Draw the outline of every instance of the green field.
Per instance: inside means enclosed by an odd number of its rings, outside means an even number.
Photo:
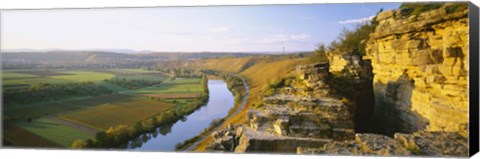
[[[51,70],[47,71],[43,70],[14,70],[2,71],[2,84],[4,88],[9,89],[23,88],[40,83],[44,83],[59,84],[66,83],[85,82],[90,81],[100,83],[110,89],[110,88],[115,91],[124,91],[123,89],[100,82],[105,79],[118,79],[135,80],[158,81],[166,81],[169,77],[164,74],[157,71],[151,71],[140,69],[114,69],[116,70],[92,71],[77,71],[55,70]]]
[[[16,126],[12,126],[10,125],[4,127],[5,131],[3,131],[3,135],[4,141],[7,141],[8,143],[3,142],[3,146],[7,146],[6,144],[11,143],[9,144],[13,146],[34,147],[40,147],[40,146],[44,148],[47,147],[61,147],[61,145],[34,134],[31,132]]]
[[[200,93],[204,90],[201,83],[201,79],[177,79],[175,80],[165,82],[160,85],[148,87],[140,89],[123,92],[121,93],[130,94],[185,94]]]
[[[144,73],[162,73],[159,71],[150,70],[138,69],[109,69],[108,71],[114,72],[117,73],[137,73],[135,74]]]
[[[38,119],[34,120],[31,122],[23,122],[15,124],[19,127],[29,131],[34,134],[59,144],[65,147],[70,147],[75,140],[78,139],[87,139],[93,137],[93,136],[86,133],[78,130],[74,128],[63,125],[55,122],[48,119],[42,118],[43,119]]]
[[[168,79],[170,77],[165,76],[161,74],[140,74],[138,75],[117,75],[113,78],[115,79],[119,79],[134,80],[138,80],[155,81],[164,81]]]
[[[175,105],[174,104],[155,101],[146,99],[142,99],[137,97],[124,97],[122,101],[112,101],[107,103],[103,103],[89,108],[59,115],[59,117],[85,125],[99,129],[104,130],[108,129],[109,127],[122,124],[129,125],[148,118],[161,112]]]
[[[11,71],[2,71],[2,84],[4,88],[8,89],[23,88],[40,83],[46,83],[59,84],[66,83],[85,82],[90,81],[94,82],[112,78],[115,76],[112,74],[99,72],[87,71],[47,71],[49,72],[43,71],[44,74],[42,75],[42,71],[36,71],[32,70],[28,71],[17,71],[13,70]]]
[[[129,89],[113,84],[108,82],[102,81],[98,81],[97,84],[113,91],[116,92],[128,91]]]
[[[4,130],[4,141],[17,146],[44,147],[70,147],[74,140],[79,139],[85,140],[93,137],[94,130],[106,130],[110,127],[122,124],[131,125],[156,115],[167,110],[184,106],[198,96],[204,90],[200,79],[191,78],[171,80],[169,76],[160,72],[140,69],[109,69],[92,71],[76,70],[14,70],[2,71],[2,86],[12,92],[16,91],[12,89],[25,88],[32,86],[42,87],[38,83],[62,84],[92,81],[93,86],[101,86],[113,91],[112,93],[101,94],[93,96],[87,93],[80,93],[62,97],[51,97],[46,100],[36,101],[32,103],[16,103],[4,106],[3,114],[9,121]],[[128,82],[133,82],[137,80],[154,81],[163,81],[162,83],[137,89],[128,89],[119,85],[111,83],[104,79],[124,79]],[[144,97],[149,94],[169,96],[163,102],[152,100],[152,96]],[[60,84],[58,88],[69,88]],[[21,91],[35,91],[30,89]],[[83,88],[87,86],[79,85]],[[26,121],[31,118],[31,122]]]
[[[4,116],[25,118],[30,117],[38,117],[72,111],[82,109],[93,106],[114,101],[118,102],[122,102],[127,98],[124,98],[129,96],[122,95],[118,95],[114,94],[114,95],[99,96],[93,97],[86,97],[73,99],[65,101],[49,102],[34,104],[22,106],[18,106],[10,108],[4,108]]]
[[[73,74],[71,75],[52,76],[51,77],[52,79],[57,80],[72,82],[79,82],[94,81],[98,81],[111,78],[115,76],[114,75],[106,73],[95,72],[83,71],[68,71],[66,72],[61,72],[64,73]]]

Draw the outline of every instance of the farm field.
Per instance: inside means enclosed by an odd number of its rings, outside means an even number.
[[[163,72],[151,70],[137,69],[125,68],[123,69],[108,69],[106,70],[111,72],[124,74],[133,73],[137,74],[142,73],[157,73],[161,74]]]
[[[85,132],[80,131],[76,129],[56,122],[46,118],[40,118],[42,119],[37,119],[30,122],[25,122],[17,123],[16,125],[21,128],[27,130],[32,133],[39,136],[56,143],[64,147],[70,147],[75,139],[87,139],[93,137],[93,136]]]
[[[113,101],[93,106],[82,110],[61,114],[58,116],[61,118],[78,123],[101,130],[105,130],[112,126],[123,124],[128,125],[132,124],[150,117],[175,105],[174,104],[155,101],[146,99],[142,99],[137,97],[124,97],[123,96],[124,100],[118,101]]]
[[[23,88],[37,84],[41,83],[62,84],[66,83],[85,82],[90,81],[95,82],[114,77],[114,75],[112,74],[98,72],[88,71],[49,71],[37,70],[19,71],[13,70],[11,71],[2,71],[2,84],[5,89],[10,89]]]
[[[127,98],[124,98],[129,96],[113,94],[113,95],[100,96],[92,97],[86,97],[69,100],[65,101],[49,102],[22,106],[18,106],[10,108],[4,108],[4,115],[6,116],[26,118],[27,117],[39,117],[49,115],[81,109],[113,101],[120,102],[124,101]]]
[[[150,96],[155,95],[157,96],[165,94],[177,94],[181,96],[183,95],[181,94],[188,94],[188,96],[191,96],[191,94],[200,94],[203,90],[201,82],[201,79],[175,79],[177,80],[168,81],[158,85],[135,90],[123,92],[121,93],[130,94],[139,94],[146,95]]]
[[[3,134],[4,136],[4,140],[13,145],[27,147],[36,147],[40,146],[49,148],[50,147],[58,147],[62,146],[49,140],[43,138],[31,132],[16,126],[6,126]]]
[[[155,81],[164,81],[168,79],[168,77],[163,75],[164,74],[143,74],[135,75],[128,74],[130,75],[117,75],[113,78],[115,79],[119,79],[134,80],[138,80]]]
[[[62,70],[12,70],[2,71],[2,84],[4,88],[9,89],[23,88],[40,83],[44,83],[59,84],[67,83],[84,82],[90,81],[98,83],[106,79],[119,79],[136,80],[159,81],[163,81],[169,78],[166,75],[157,71],[151,71],[140,69],[120,69],[112,71],[113,70],[104,71],[100,70],[96,71],[88,71],[78,70],[74,71]]]
[[[131,125],[149,118],[167,110],[179,109],[191,102],[193,98],[198,98],[203,90],[201,79],[189,78],[179,78],[172,80],[165,74],[159,72],[140,69],[112,69],[108,70],[93,70],[89,71],[79,70],[2,70],[2,84],[5,89],[13,90],[35,86],[41,83],[61,84],[87,82],[96,87],[103,87],[113,92],[108,94],[92,95],[82,93],[64,98],[50,97],[46,100],[23,104],[17,103],[7,105],[3,110],[4,115],[9,119],[4,128],[4,141],[10,145],[16,146],[39,147],[71,147],[73,142],[78,139],[84,140],[93,138],[96,132],[105,131],[111,127],[121,125]],[[106,79],[120,79],[127,82],[135,82],[136,80],[153,82],[162,81],[162,83],[147,87],[131,89],[111,82]],[[169,98],[160,101],[151,98]],[[79,85],[82,89],[85,85]]]

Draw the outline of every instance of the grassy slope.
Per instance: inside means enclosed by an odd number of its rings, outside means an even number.
[[[175,62],[164,64],[159,64],[158,67],[173,66],[185,66],[192,69],[209,69],[238,74],[245,78],[250,89],[249,95],[244,109],[237,115],[226,121],[222,128],[231,123],[243,123],[246,119],[246,113],[251,107],[253,103],[259,102],[262,88],[263,87],[271,82],[290,76],[294,76],[296,65],[308,63],[308,60],[304,58],[286,59],[271,59],[263,57],[262,58],[254,57],[245,57],[243,58],[222,58],[191,61],[185,63]],[[208,143],[212,141],[211,135],[205,140],[201,142],[195,151],[203,151]]]
[[[75,139],[87,139],[92,137],[94,137],[84,132],[78,130],[55,122],[48,119],[42,118],[43,119],[34,120],[31,122],[23,122],[16,124],[18,126],[33,133],[46,139],[59,144],[65,147],[70,147]]]
[[[234,124],[243,123],[246,121],[246,115],[247,111],[251,108],[252,104],[260,101],[261,92],[263,87],[271,82],[281,79],[286,77],[293,76],[295,72],[295,65],[302,64],[308,62],[304,59],[287,59],[289,60],[271,61],[258,61],[256,64],[241,72],[240,75],[245,78],[249,87],[249,95],[244,109],[238,114],[227,121],[225,123],[222,127],[224,127],[232,123]],[[213,139],[210,135],[208,138],[201,143],[199,145],[196,149],[196,151],[203,151],[205,148]]]

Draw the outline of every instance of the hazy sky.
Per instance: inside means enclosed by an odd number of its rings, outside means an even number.
[[[123,49],[165,51],[229,51],[233,52],[264,51],[281,51],[284,44],[287,51],[306,51],[313,50],[316,44],[321,42],[328,44],[337,37],[342,27],[352,28],[358,23],[369,19],[381,9],[387,10],[397,8],[400,3],[365,3],[363,4],[333,4],[244,6],[187,7],[139,8],[52,10],[28,10],[4,11],[1,15],[1,49],[71,49],[75,50],[90,49]]]

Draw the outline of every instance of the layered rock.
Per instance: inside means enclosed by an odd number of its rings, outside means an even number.
[[[467,47],[468,27],[467,10],[448,14],[444,11],[447,5],[439,9],[407,17],[400,17],[401,10],[387,11],[380,13],[377,17],[379,24],[367,43],[367,56],[363,57],[356,53],[328,54],[331,65],[325,63],[297,66],[298,80],[294,80],[291,85],[276,89],[275,94],[263,98],[263,106],[248,112],[247,122],[231,130],[236,135],[217,135],[208,150],[218,150],[234,152],[295,152],[301,154],[362,155],[400,156],[413,155],[444,156],[468,156],[468,103],[467,94],[468,68],[468,52]],[[358,129],[359,125],[368,125],[377,127],[381,132],[372,135],[371,129]],[[373,105],[374,120],[366,118],[372,115],[371,109]],[[343,84],[347,84],[345,89],[339,88]],[[341,100],[343,95],[349,100]]]
[[[298,154],[317,154],[340,155],[360,155],[389,156],[408,156],[412,155],[427,156],[442,156],[446,157],[451,156],[468,156],[468,147],[466,139],[457,133],[441,132],[432,132],[420,131],[412,134],[396,133],[393,139],[387,136],[376,134],[355,134],[355,140],[339,141],[334,141],[315,148],[309,147],[300,147],[296,150]]]
[[[394,138],[398,141],[405,147],[418,155],[435,156],[468,156],[468,143],[467,138],[463,137],[459,133],[451,132],[442,132],[422,131],[411,134],[395,133]]]
[[[340,52],[329,51],[331,52],[327,52],[327,56],[331,63],[330,70],[334,75],[332,84],[335,90],[340,94],[352,101],[354,103],[350,106],[355,112],[355,128],[356,132],[364,133],[365,132],[372,132],[374,128],[372,123],[373,119],[372,116],[374,102],[373,87],[372,82],[373,76],[371,62],[370,60],[364,60],[361,54],[354,52],[338,53]]]
[[[292,85],[276,89],[288,91],[278,91],[274,95],[263,98],[263,106],[257,109],[249,111],[247,115],[248,121],[241,127],[236,129],[236,136],[232,137],[216,136],[213,143],[209,146],[210,150],[231,150],[231,148],[223,148],[226,142],[233,143],[235,138],[238,138],[238,145],[235,145],[235,152],[286,152],[295,153],[298,147],[316,147],[321,146],[334,140],[338,141],[352,139],[354,138],[354,129],[353,116],[349,107],[339,99],[329,95],[329,90],[328,82],[330,75],[328,68],[328,63],[314,64],[297,66],[298,80],[295,80]]]
[[[330,75],[329,70],[329,63],[316,63],[314,64],[302,65],[298,65],[296,69],[298,76],[299,79],[303,80],[306,85],[307,86],[316,90],[328,88],[328,86],[326,82],[328,79]]]
[[[347,74],[355,79],[353,82],[361,83],[366,80],[370,81],[373,76],[371,70],[372,72],[371,60],[367,59],[363,59],[363,56],[356,52],[339,53],[337,52],[329,51],[331,52],[327,52],[327,56],[331,65],[328,70],[333,73],[343,73]]]
[[[306,147],[315,147],[323,145],[331,141],[331,140],[327,139],[323,139],[306,137],[301,137],[281,136],[270,133],[263,131],[256,131],[249,127],[243,127],[237,130],[238,134],[236,134],[240,136],[240,144],[236,147],[235,152],[275,152],[290,153],[294,153],[299,146],[302,145]]]
[[[387,156],[406,156],[411,155],[411,152],[404,148],[401,143],[389,137],[381,135],[373,134],[356,134],[355,140],[351,140],[340,142],[331,142],[326,144],[322,147],[316,148],[309,148],[301,147],[297,149],[297,154],[318,154],[341,155],[364,155]]]
[[[467,84],[468,78],[468,10],[447,14],[446,9],[450,3],[438,9],[407,17],[400,17],[402,10],[387,11],[380,13],[377,17],[379,24],[367,43],[367,59],[371,59],[372,63],[374,76],[375,106],[374,112],[383,123],[383,128],[386,134],[397,132],[411,133],[420,130],[455,132],[460,132],[463,136],[467,136],[468,112]]]

